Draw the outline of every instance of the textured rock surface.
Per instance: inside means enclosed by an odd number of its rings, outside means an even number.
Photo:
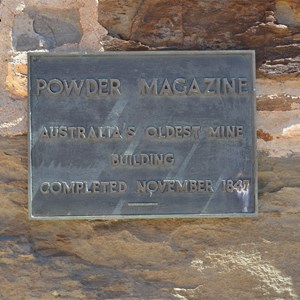
[[[0,221],[1,225],[0,244],[0,299],[53,299],[57,297],[64,299],[209,299],[298,299],[300,292],[299,263],[300,259],[299,186],[300,156],[284,159],[276,159],[260,154],[259,161],[260,192],[265,192],[260,196],[259,207],[259,217],[251,219],[156,220],[110,221],[27,221],[27,155],[26,136],[10,138],[0,138],[0,178],[1,200]]]
[[[189,0],[185,1],[153,0],[120,0],[113,6],[109,0],[99,1],[99,22],[113,34],[118,34],[121,38],[139,41],[149,46],[162,47],[174,47],[184,49],[256,49],[259,63],[265,60],[299,55],[299,18],[299,6],[298,1],[263,1],[259,0],[253,1],[244,0],[210,1],[206,0],[202,1]],[[285,46],[285,50],[279,49]]]
[[[82,35],[82,30],[80,24],[79,14],[78,10],[67,9],[63,10],[55,9],[42,9],[28,8],[26,7],[21,14],[18,14],[14,19],[12,36],[14,49],[18,51],[42,49],[50,49],[61,46],[68,43],[79,43]]]
[[[298,0],[226,0],[222,1],[194,0],[179,1],[159,0],[23,0],[0,0],[0,200],[0,299],[157,299],[299,299],[300,292],[300,135],[300,5]],[[27,50],[59,52],[71,51],[92,52],[108,50],[209,49],[250,49],[257,50],[257,105],[259,217],[249,219],[154,220],[116,221],[27,221],[27,149],[26,136],[13,136],[27,133]]]

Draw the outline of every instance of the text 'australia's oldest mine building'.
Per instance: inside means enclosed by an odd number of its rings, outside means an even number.
[[[233,216],[250,216],[256,214],[256,179],[254,73],[254,51],[172,52],[106,53],[95,55],[56,55],[31,53],[29,57],[30,133],[29,137],[30,159],[29,199],[30,217],[37,219],[77,218],[147,218],[170,217]]]

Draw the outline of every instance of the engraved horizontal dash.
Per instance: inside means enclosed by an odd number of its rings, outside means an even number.
[[[156,202],[130,202],[129,201],[128,206],[156,206],[159,204]]]

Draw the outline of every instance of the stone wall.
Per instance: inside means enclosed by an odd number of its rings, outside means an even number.
[[[297,299],[300,295],[300,121],[300,4],[298,0],[180,0],[176,1],[164,0],[0,0],[0,193],[1,197],[0,220],[0,299],[7,299],[192,299]],[[31,50],[58,52],[92,52],[116,50],[156,50],[160,49],[255,49],[257,56],[257,119],[259,178],[259,217],[249,219],[231,219],[99,221],[27,221],[27,69],[26,54]]]

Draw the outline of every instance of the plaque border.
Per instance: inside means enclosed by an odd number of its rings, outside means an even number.
[[[193,218],[197,219],[204,218],[225,218],[258,217],[258,193],[257,158],[257,145],[256,122],[256,71],[255,50],[191,50],[175,51],[168,50],[164,51],[110,51],[106,52],[90,53],[85,52],[55,53],[36,51],[29,51],[27,54],[28,69],[27,73],[28,79],[27,88],[28,98],[27,96],[28,107],[28,132],[27,136],[28,148],[28,216],[29,220],[99,220],[150,219],[163,219],[167,218],[171,219],[189,219]],[[172,214],[150,215],[109,215],[87,216],[68,216],[64,215],[60,216],[34,216],[32,212],[32,176],[31,153],[31,96],[30,92],[31,82],[30,77],[31,71],[31,59],[35,57],[93,57],[100,56],[104,57],[149,56],[171,56],[193,55],[198,55],[203,56],[207,55],[211,56],[226,55],[250,55],[252,59],[252,78],[253,82],[252,101],[252,107],[253,111],[252,118],[253,129],[252,136],[253,141],[252,145],[253,155],[252,159],[254,179],[254,203],[255,207],[254,212],[246,213],[231,213],[209,214]]]

